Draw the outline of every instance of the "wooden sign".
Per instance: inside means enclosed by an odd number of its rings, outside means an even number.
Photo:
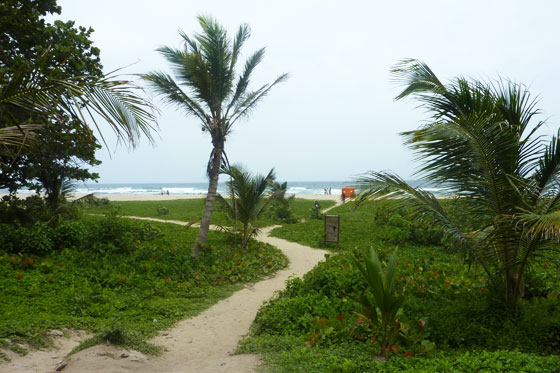
[[[340,223],[340,217],[335,215],[325,215],[325,233],[324,238],[325,242],[332,242],[339,243]]]

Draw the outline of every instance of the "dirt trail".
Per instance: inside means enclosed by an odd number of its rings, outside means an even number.
[[[326,251],[312,248],[269,236],[270,231],[275,227],[267,227],[262,230],[257,239],[280,249],[289,259],[289,267],[276,273],[269,278],[254,284],[249,284],[244,288],[192,318],[181,321],[174,327],[161,333],[150,341],[164,348],[165,352],[159,357],[148,357],[138,352],[121,349],[111,346],[96,346],[70,356],[62,372],[231,372],[253,372],[261,362],[257,355],[232,355],[242,337],[247,334],[259,308],[265,300],[269,299],[276,291],[284,288],[286,280],[292,276],[301,276],[312,269],[318,262],[324,259]],[[0,372],[53,372],[59,365],[43,357],[35,361],[33,351],[28,356],[16,359],[9,365],[0,365]],[[177,221],[167,221],[159,219],[141,218],[143,220],[150,220],[185,225],[188,223]],[[48,356],[60,354],[56,351],[50,351]]]

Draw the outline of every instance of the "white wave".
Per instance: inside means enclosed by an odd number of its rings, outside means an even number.
[[[207,193],[207,190],[197,188],[189,187],[172,187],[166,188],[168,187],[163,187],[158,191],[163,191],[165,194],[168,190],[170,195],[171,194],[203,194]]]

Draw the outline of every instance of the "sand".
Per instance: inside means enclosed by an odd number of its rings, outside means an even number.
[[[95,197],[100,198],[105,198],[111,201],[160,201],[184,199],[192,199],[205,198],[206,194],[173,194],[169,195],[151,194],[104,194],[94,193]],[[309,194],[295,194],[296,198],[299,198],[313,200],[331,200],[340,201],[340,195]],[[35,194],[27,193],[18,193],[18,198],[25,198]],[[75,193],[72,198],[79,198],[85,196],[86,194]],[[0,193],[0,198],[6,195],[6,193]]]
[[[257,355],[232,355],[236,349],[240,340],[247,334],[258,310],[264,301],[273,296],[276,291],[283,289],[288,278],[294,276],[301,277],[325,257],[326,251],[312,248],[269,236],[269,232],[275,227],[267,227],[261,231],[257,239],[275,246],[281,250],[289,259],[289,267],[258,283],[246,285],[244,289],[237,292],[194,317],[180,322],[170,330],[164,331],[150,341],[164,348],[165,352],[159,357],[146,356],[138,352],[105,345],[95,346],[77,353],[62,361],[59,357],[64,355],[80,340],[67,344],[65,350],[57,349],[49,351],[33,351],[24,357],[17,357],[9,364],[0,364],[0,372],[52,372],[64,366],[62,372],[231,372],[254,372],[261,363]],[[170,223],[185,225],[187,223],[176,221],[166,221]]]

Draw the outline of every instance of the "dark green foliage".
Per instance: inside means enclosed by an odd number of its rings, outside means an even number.
[[[470,226],[448,214],[438,199],[426,189],[413,187],[395,173],[370,171],[356,180],[361,191],[356,204],[367,200],[384,200],[390,208],[408,207],[411,217],[423,220],[442,229],[446,240],[462,251],[467,258],[484,269],[496,296],[513,309],[517,308],[525,290],[525,277],[534,259],[557,250],[560,237],[560,188],[560,132],[548,138],[536,134],[546,122],[533,120],[540,112],[527,87],[509,80],[483,81],[459,76],[444,85],[426,64],[419,60],[406,59],[392,69],[395,78],[403,83],[404,89],[397,98],[414,97],[428,114],[430,119],[414,130],[402,133],[405,143],[422,163],[417,176],[433,184],[446,189],[446,193],[467,201],[465,214],[482,223],[477,231],[470,230]]]
[[[398,214],[384,209],[384,204],[372,202],[354,212],[346,205],[337,207],[332,213],[342,216],[341,250],[302,278],[289,281],[287,288],[260,309],[254,324],[253,333],[241,350],[264,353],[270,371],[303,371],[307,372],[340,371],[360,372],[365,371],[477,371],[484,368],[490,371],[539,371],[560,364],[558,356],[547,357],[539,355],[560,353],[559,272],[543,261],[534,266],[528,278],[533,295],[522,302],[519,312],[512,312],[493,296],[484,272],[479,268],[469,266],[463,255],[452,247],[419,245],[409,232],[398,243],[399,257],[396,275],[397,287],[403,289],[405,300],[397,318],[409,330],[398,338],[399,353],[391,352],[387,363],[372,361],[372,355],[380,352],[370,340],[372,332],[356,319],[354,312],[359,312],[359,305],[355,300],[366,290],[360,274],[350,263],[363,252],[355,247],[374,247],[382,262],[387,262],[389,254],[397,247],[388,234],[392,228],[410,229],[419,223],[403,211]],[[309,221],[295,226],[278,228],[273,233],[304,244],[317,244],[315,236],[322,231],[322,222]],[[449,200],[442,203],[460,219],[465,219],[462,200]],[[339,328],[330,329],[342,314]],[[476,229],[477,220],[469,222]]]
[[[99,49],[95,47],[90,39],[93,29],[81,27],[76,28],[73,21],[48,23],[42,18],[48,13],[60,13],[60,7],[56,6],[56,1],[8,0],[0,4],[0,22],[3,32],[0,38],[0,86],[5,87],[14,77],[17,71],[27,64],[42,64],[41,73],[48,75],[49,79],[61,79],[81,77],[81,81],[102,77],[102,68],[99,56]],[[98,146],[90,130],[84,127],[80,121],[73,120],[62,112],[57,112],[56,115],[43,115],[35,114],[32,123],[45,125],[40,131],[32,148],[18,149],[14,154],[3,151],[0,155],[0,188],[7,188],[14,192],[23,187],[46,192],[51,210],[56,210],[60,202],[62,185],[63,180],[81,180],[94,179],[98,176],[82,166],[81,162],[89,166],[99,165],[99,161],[95,157],[95,151]],[[18,107],[5,106],[0,114],[0,128],[22,124],[30,121],[33,114]]]
[[[278,250],[252,240],[244,252],[223,233],[211,232],[208,243],[199,260],[193,260],[190,249],[196,235],[196,230],[170,224],[148,223],[110,216],[106,217],[89,217],[81,220],[61,222],[55,230],[40,222],[29,228],[0,224],[0,291],[2,298],[0,305],[0,339],[9,338],[15,343],[25,341],[36,347],[47,345],[48,339],[43,333],[49,329],[68,327],[85,329],[98,333],[94,340],[86,343],[102,343],[107,339],[150,351],[150,346],[140,343],[161,329],[169,327],[176,321],[195,314],[236,290],[241,282],[256,281],[287,265],[287,260]],[[6,231],[14,241],[25,243],[26,250],[19,254],[22,248],[4,240]]]
[[[17,224],[29,227],[33,225],[37,221],[47,221],[50,215],[47,208],[46,201],[38,195],[32,196],[25,199],[20,199],[12,195],[2,197],[0,201],[0,224]]]

